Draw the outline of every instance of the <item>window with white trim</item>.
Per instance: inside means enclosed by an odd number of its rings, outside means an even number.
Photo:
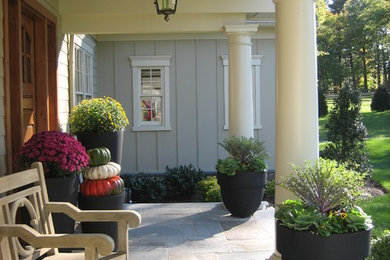
[[[148,131],[171,130],[169,115],[169,76],[170,56],[130,56],[133,79],[133,131]]]
[[[88,99],[92,98],[93,94],[93,56],[85,50],[77,45],[75,45],[74,56],[74,85],[75,105],[79,104],[83,99]]]
[[[252,77],[253,91],[252,89],[253,97],[253,103],[254,129],[262,129],[261,121],[260,100],[260,71],[262,55],[252,55]],[[222,63],[223,67],[224,85],[224,129],[227,130],[229,129],[229,87],[228,56],[226,55],[221,55]]]

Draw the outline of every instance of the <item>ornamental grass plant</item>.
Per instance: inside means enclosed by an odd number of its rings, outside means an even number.
[[[57,131],[45,131],[34,134],[22,147],[14,161],[15,166],[19,170],[29,169],[33,162],[42,162],[44,172],[46,177],[67,177],[76,175],[81,173],[84,168],[88,166],[89,158],[82,144],[74,137],[70,134]]]
[[[224,139],[220,145],[231,155],[223,160],[219,158],[216,169],[219,173],[224,174],[231,176],[237,173],[242,172],[262,172],[268,168],[265,161],[270,156],[265,150],[264,143],[257,140],[253,138],[231,136],[231,137]]]
[[[310,231],[323,236],[327,236],[334,234],[353,232],[372,229],[371,218],[364,213],[362,209],[354,205],[355,201],[361,197],[363,184],[364,174],[347,169],[347,164],[339,164],[333,160],[327,160],[321,158],[313,162],[309,161],[303,166],[293,165],[293,174],[279,181],[277,184],[289,191],[299,199],[295,200],[288,200],[283,203],[276,212],[275,216],[283,226],[299,231]]]
[[[128,119],[124,110],[119,102],[114,99],[110,97],[105,97],[103,98],[96,98],[88,99],[81,101],[81,103],[74,107],[71,112],[69,117],[69,121],[71,128],[71,132],[76,135],[79,133],[88,132],[102,133],[105,132],[113,132],[121,130],[125,128],[129,123]]]

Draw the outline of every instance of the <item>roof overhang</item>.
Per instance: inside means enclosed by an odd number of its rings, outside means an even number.
[[[274,17],[274,3],[270,0],[179,0],[176,14],[170,16],[170,22],[165,22],[162,15],[156,15],[154,0],[58,0],[58,10],[61,22],[61,29],[63,33],[109,34],[146,34],[177,33],[207,33],[224,32],[224,24],[235,24],[258,23],[262,26],[268,27],[273,25],[272,17]]]

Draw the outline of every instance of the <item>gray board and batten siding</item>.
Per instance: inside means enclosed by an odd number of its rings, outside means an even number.
[[[217,144],[228,136],[228,130],[224,129],[224,81],[222,57],[228,55],[228,43],[226,39],[184,40],[112,41],[106,40],[97,42],[98,82],[98,96],[111,96],[115,98],[123,105],[131,125],[125,129],[124,146],[122,165],[124,173],[134,173],[138,172],[151,173],[163,172],[166,166],[172,167],[191,164],[207,172],[215,172],[215,166],[218,158],[225,158],[228,154]],[[170,78],[169,93],[170,119],[171,131],[132,131],[133,115],[133,109],[132,70],[130,56],[171,56],[169,71]],[[265,142],[267,149],[272,158],[268,161],[270,171],[274,169],[275,147],[275,41],[271,39],[253,39],[252,55],[262,55],[260,76],[261,92],[261,129],[255,129],[255,137]]]

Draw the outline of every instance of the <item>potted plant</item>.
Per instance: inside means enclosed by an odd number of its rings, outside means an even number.
[[[270,156],[266,151],[263,143],[253,138],[239,137],[232,136],[232,137],[225,139],[220,145],[231,155],[223,160],[219,158],[217,165],[217,177],[221,190],[222,200],[226,208],[233,216],[240,217],[249,217],[257,210],[261,203],[264,194],[264,190],[267,180],[267,166],[264,160]]]
[[[121,164],[123,143],[123,130],[129,123],[127,116],[120,103],[111,97],[106,97],[102,98],[95,98],[83,100],[83,101],[72,109],[69,118],[72,133],[77,136],[78,140],[88,149],[102,147],[106,147],[111,151],[112,159],[115,162]]]
[[[45,131],[34,134],[22,147],[18,153],[15,162],[17,170],[22,170],[29,169],[31,164],[38,161],[42,163],[44,169],[49,201],[65,201],[77,205],[77,197],[79,185],[79,175],[86,166],[88,166],[89,158],[84,148],[76,138],[69,134],[57,131]],[[70,218],[62,214],[55,213],[53,217],[54,226],[57,233],[73,233],[75,222]]]
[[[277,249],[282,255],[282,259],[300,260],[311,259],[321,260],[325,259],[340,260],[350,259],[357,260],[363,260],[369,255],[372,225],[371,220],[360,208],[354,205],[355,200],[360,196],[364,180],[364,175],[350,170],[343,164],[338,165],[337,161],[319,159],[313,162],[308,161],[304,167],[293,165],[293,175],[282,179],[277,184],[294,194],[299,199],[293,200],[287,200],[281,204],[275,214],[277,221],[276,233],[277,237]]]

